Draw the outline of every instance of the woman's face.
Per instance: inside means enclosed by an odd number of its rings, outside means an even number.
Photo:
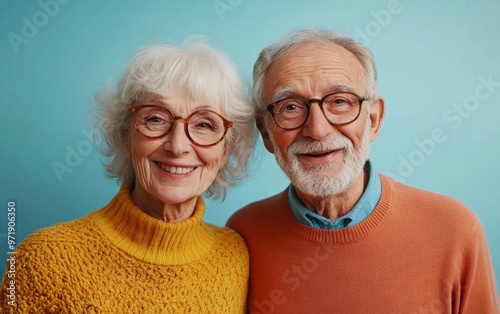
[[[158,139],[150,139],[141,134],[131,124],[130,141],[131,158],[136,175],[135,188],[141,203],[150,203],[146,206],[156,203],[161,206],[172,204],[180,204],[190,202],[202,195],[213,182],[218,172],[225,163],[227,159],[224,140],[211,147],[200,147],[192,143],[185,132],[185,127],[182,119],[177,119],[174,124],[171,132]],[[222,116],[221,107],[210,104],[187,100],[178,96],[173,97],[162,97],[153,104],[166,108],[176,116],[188,117],[192,112],[201,109],[213,110]]]

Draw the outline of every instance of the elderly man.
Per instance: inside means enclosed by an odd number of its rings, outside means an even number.
[[[228,226],[238,231],[246,239],[251,258],[251,273],[248,309],[252,313],[500,313],[498,295],[489,252],[483,229],[473,212],[454,199],[404,185],[376,172],[368,160],[370,144],[378,135],[385,112],[384,100],[379,94],[376,70],[372,54],[361,44],[351,39],[323,30],[303,30],[293,34],[287,40],[263,49],[254,67],[253,100],[258,112],[257,123],[267,150],[274,154],[279,165],[291,180],[291,185],[279,194],[249,205],[235,213],[228,222]]]

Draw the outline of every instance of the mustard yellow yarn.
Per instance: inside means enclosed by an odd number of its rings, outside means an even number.
[[[8,286],[6,276],[2,285],[1,305],[4,313],[204,313],[244,313],[247,293],[248,271],[248,255],[246,247],[240,236],[230,229],[217,227],[203,222],[204,202],[199,198],[193,218],[177,223],[166,223],[145,214],[131,202],[128,185],[124,185],[114,199],[105,207],[92,213],[88,216],[75,221],[64,223],[40,230],[31,235],[18,247],[16,257],[16,307],[9,306],[6,298]]]

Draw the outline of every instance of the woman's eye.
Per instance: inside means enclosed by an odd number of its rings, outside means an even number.
[[[288,111],[292,111],[297,109],[297,105],[295,104],[289,104],[285,106],[284,109],[284,110]]]
[[[157,124],[162,123],[165,121],[162,118],[154,116],[147,118],[146,122],[152,124]]]
[[[197,124],[198,129],[199,128],[206,129],[211,129],[209,130],[213,129],[213,125],[211,123],[207,122],[201,122]]]

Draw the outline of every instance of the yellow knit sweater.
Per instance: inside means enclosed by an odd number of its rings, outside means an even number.
[[[147,215],[133,204],[127,185],[123,185],[116,197],[106,206],[79,220],[55,225],[38,231],[26,238],[16,250],[16,306],[8,305],[7,288],[11,279],[4,277],[0,299],[3,313],[212,313],[243,313],[245,308],[249,267],[247,250],[243,240],[232,230],[218,227],[202,222],[204,211],[204,201],[199,197],[194,214],[190,219],[176,223],[166,223]]]

